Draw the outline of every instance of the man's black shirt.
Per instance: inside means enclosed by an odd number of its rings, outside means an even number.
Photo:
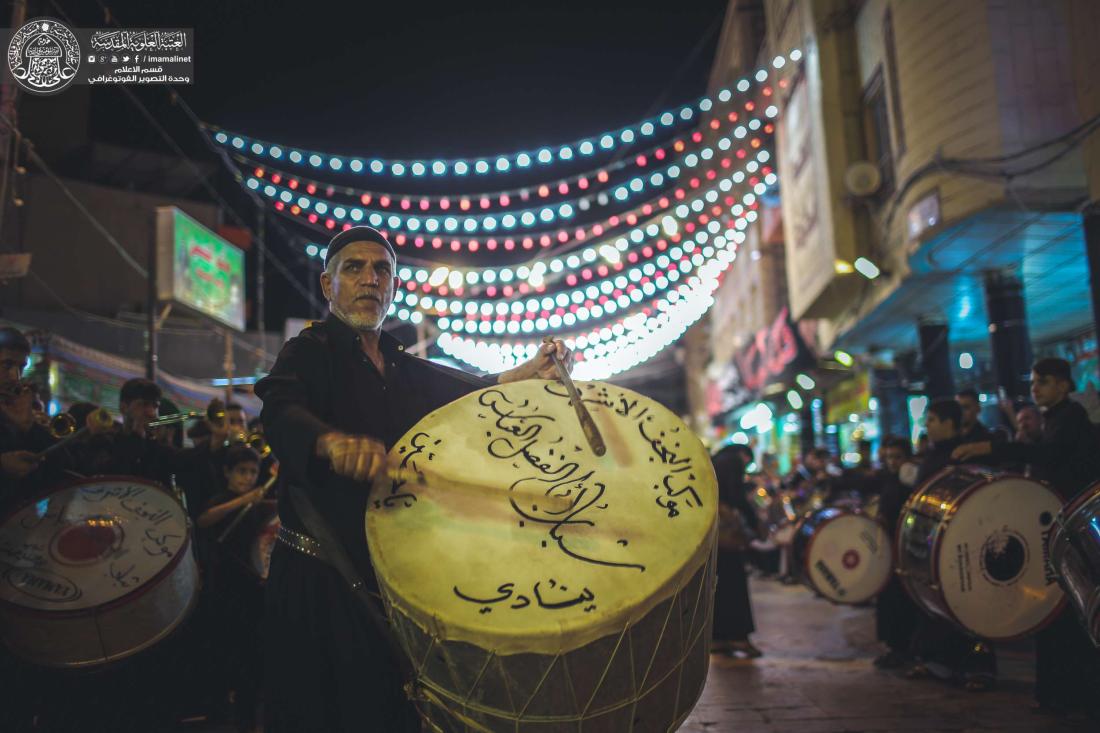
[[[953,450],[964,442],[960,437],[934,442],[921,459],[916,482],[918,487],[930,478],[948,466],[955,463],[951,457]]]
[[[994,458],[1001,460],[1012,460],[1029,464],[1035,477],[1047,481],[1068,501],[1092,483],[1100,479],[1100,450],[1086,409],[1071,399],[1067,398],[1043,412],[1042,435],[1038,443],[994,443]]]
[[[309,327],[285,344],[268,376],[256,383],[255,391],[264,404],[261,416],[267,438],[281,464],[280,479],[307,488],[316,506],[363,572],[370,570],[364,528],[369,484],[334,475],[327,461],[314,456],[318,437],[332,431],[371,436],[390,448],[424,416],[458,398],[496,382],[420,359],[405,352],[403,346],[389,334],[382,331],[378,344],[386,366],[383,376],[361,348],[359,334],[332,314],[323,322]],[[284,527],[305,532],[285,491],[279,491],[279,514]]]

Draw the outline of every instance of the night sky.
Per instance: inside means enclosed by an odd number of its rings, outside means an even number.
[[[725,0],[693,0],[679,3],[602,0],[585,2],[351,3],[320,0],[251,2],[104,0],[122,27],[194,27],[196,42],[196,85],[177,89],[203,120],[262,138],[327,151],[371,156],[428,158],[482,155],[568,141],[631,122],[704,92],[726,6]],[[162,138],[113,90],[98,90],[91,127],[95,138],[166,151]],[[135,91],[186,150],[204,160],[214,160],[184,116],[168,105],[164,89],[139,89]],[[66,16],[81,27],[106,27],[96,0],[32,2],[30,15]],[[270,270],[267,327],[278,330],[287,315],[304,315],[305,303]],[[273,233],[268,246],[288,264],[301,261],[288,243]],[[218,183],[243,214],[249,212],[247,201],[225,173]],[[283,219],[285,229],[308,233]]]

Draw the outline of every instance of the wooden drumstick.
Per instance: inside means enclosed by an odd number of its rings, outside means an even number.
[[[216,540],[217,543],[223,543],[226,538],[236,527],[259,501],[246,505],[237,511],[237,513]],[[273,487],[278,477],[278,471],[276,468],[271,476],[263,486],[263,495],[266,497],[267,492]]]
[[[606,447],[602,436],[591,415],[585,407],[576,387],[564,365],[558,357],[555,349],[550,352],[551,359],[557,371],[559,379],[566,388],[570,396],[570,400],[577,416],[587,441],[597,457],[606,454]],[[550,335],[543,338],[543,344],[553,343],[553,339]]]

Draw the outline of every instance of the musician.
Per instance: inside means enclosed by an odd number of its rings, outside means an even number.
[[[911,662],[911,645],[920,611],[906,592],[898,576],[892,574],[885,589],[877,596],[875,612],[877,638],[887,646],[888,651],[874,660],[875,666],[886,669],[900,668]],[[902,467],[912,460],[911,443],[906,439],[888,435],[882,442],[880,452],[883,465],[876,475],[880,499],[879,516],[889,531],[893,532],[905,503],[914,489],[914,485],[907,485],[901,475]]]
[[[206,628],[216,641],[216,669],[221,679],[223,691],[232,692],[235,721],[239,730],[248,731],[256,728],[262,665],[261,627],[263,614],[263,587],[251,564],[252,545],[259,533],[261,523],[268,521],[275,512],[274,500],[265,500],[266,486],[257,486],[260,464],[260,456],[247,445],[235,444],[226,449],[223,463],[224,489],[212,496],[197,520],[200,539],[208,562],[206,580],[213,588],[209,598],[212,614]],[[237,515],[247,507],[252,507],[240,522],[236,522]]]
[[[758,518],[746,495],[745,469],[754,459],[751,449],[747,445],[730,444],[721,449],[712,457],[719,493],[720,532],[739,533],[736,544],[744,544],[741,549],[725,545],[721,534],[717,555],[717,585],[714,598],[714,612],[711,651],[738,657],[757,658],[763,653],[750,642],[749,635],[755,630],[745,565],[745,549],[750,538],[757,536],[759,529]]]
[[[542,347],[535,358],[494,378],[480,378],[406,354],[403,346],[381,328],[397,287],[395,249],[380,232],[362,225],[337,234],[329,243],[320,282],[331,312],[326,320],[308,328],[284,345],[270,374],[254,387],[264,404],[261,416],[267,437],[281,463],[285,482],[279,495],[280,541],[273,553],[267,587],[265,617],[268,628],[265,701],[268,733],[315,731],[420,731],[415,712],[402,693],[399,667],[381,633],[338,571],[324,557],[324,538],[310,537],[287,492],[304,491],[334,533],[328,541],[342,544],[368,588],[376,587],[364,534],[364,519],[370,478],[385,469],[386,450],[427,413],[491,383],[556,376],[551,353],[568,362],[570,354],[560,341]]]
[[[959,404],[962,412],[962,419],[960,432],[963,443],[970,443],[985,440],[991,440],[991,430],[980,421],[981,405],[978,392],[970,387],[956,392],[956,400]]]
[[[235,402],[228,402],[225,407],[226,418],[230,436],[247,435],[247,416],[242,405]]]
[[[961,461],[989,455],[995,460],[1018,460],[1026,462],[1033,476],[1048,481],[1068,502],[1100,478],[1100,453],[1097,449],[1092,426],[1085,408],[1068,397],[1075,387],[1069,363],[1056,357],[1037,360],[1031,370],[1031,396],[1042,413],[1041,439],[1035,443],[1018,442],[1007,443],[983,442],[960,446],[953,456]],[[1053,713],[1100,712],[1095,698],[1096,682],[1100,675],[1100,659],[1071,609],[1065,608],[1055,621],[1037,634],[1036,685],[1035,693],[1038,710]]]
[[[923,677],[931,674],[960,680],[968,691],[979,692],[991,689],[996,683],[996,655],[991,645],[962,632],[942,619],[923,613],[918,622],[913,644],[914,655],[922,661],[908,670],[909,677]],[[962,408],[958,401],[948,398],[934,400],[927,408],[925,419],[930,446],[920,462],[915,485],[920,485],[948,466],[960,462],[955,454],[962,441]]]
[[[33,416],[31,409],[31,396],[18,388],[22,373],[26,366],[31,350],[30,343],[23,334],[13,327],[0,327],[0,396],[4,401],[4,409],[0,410],[0,471],[5,484],[10,485],[28,475],[38,467],[43,459],[35,453],[50,442],[42,429],[32,430]],[[0,503],[11,499],[10,492],[0,492]]]
[[[1014,440],[1020,443],[1038,444],[1042,440],[1043,430],[1043,422],[1042,413],[1036,405],[1030,404],[1023,404],[1016,412],[1014,416],[1015,433]]]
[[[122,424],[105,435],[90,440],[82,453],[80,473],[142,476],[170,486],[174,475],[184,490],[189,511],[193,516],[203,508],[212,490],[221,480],[219,460],[229,430],[224,421],[208,421],[213,438],[205,448],[178,449],[157,441],[147,423],[157,419],[163,392],[156,383],[140,378],[133,378],[124,383],[120,391],[119,402]]]

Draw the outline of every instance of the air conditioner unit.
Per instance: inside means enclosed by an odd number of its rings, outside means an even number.
[[[857,161],[849,166],[845,174],[845,185],[848,192],[853,196],[861,198],[871,196],[879,190],[882,184],[882,175],[877,165],[868,161]]]

